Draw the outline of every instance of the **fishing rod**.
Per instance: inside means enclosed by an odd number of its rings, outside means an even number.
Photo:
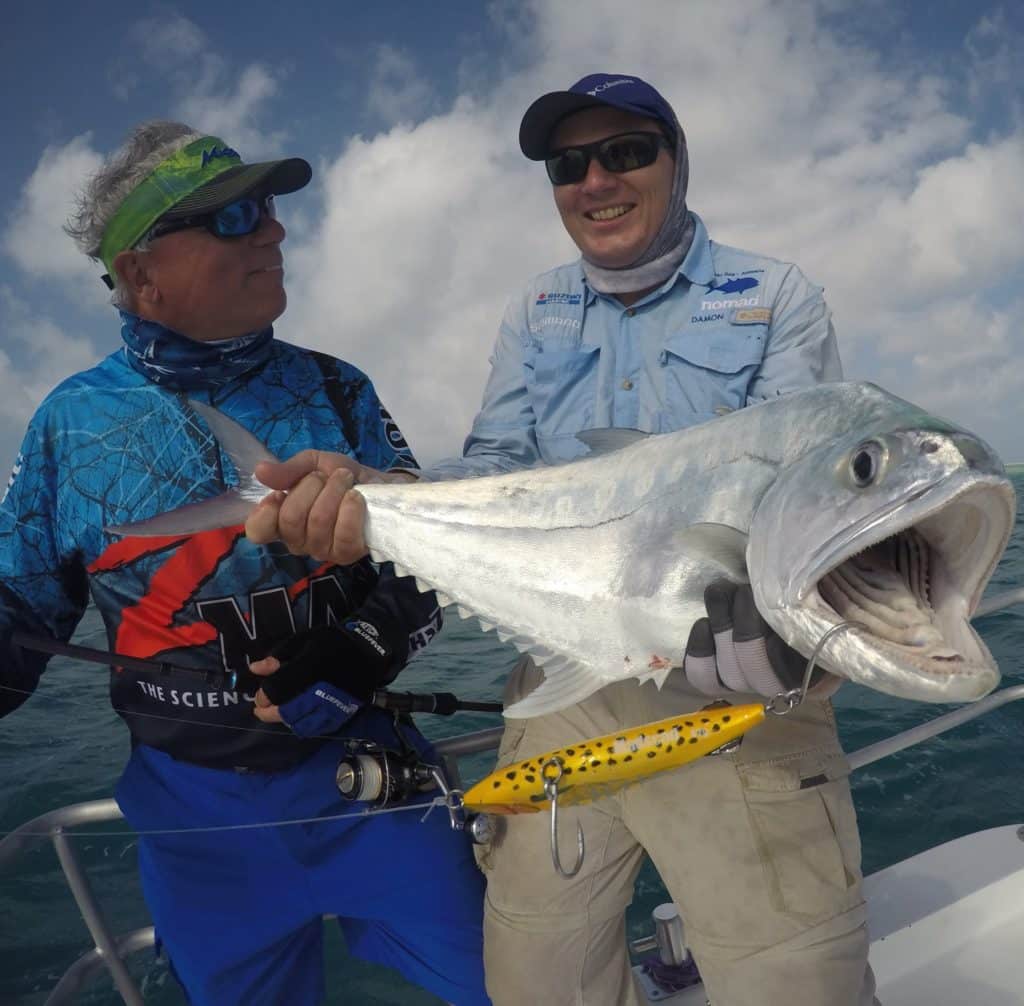
[[[165,675],[179,672],[203,676],[207,683],[213,683],[223,672],[183,666],[151,658],[138,658],[15,631],[11,638],[15,644],[29,650],[63,656],[112,667]],[[404,693],[376,690],[371,701],[378,707],[402,713],[423,712],[447,716],[459,711],[502,712],[502,703],[460,700],[451,693]],[[972,617],[977,618],[1019,603],[1024,603],[1024,588],[1016,588],[983,599]],[[229,671],[227,675],[230,686],[234,688],[237,683],[237,672]]]
[[[62,656],[111,667],[164,675],[179,672],[202,676],[208,684],[214,683],[224,672],[184,666],[157,659],[133,657],[96,648],[61,642],[55,639],[37,636],[22,632],[14,632],[11,638],[13,643],[28,650]],[[502,703],[462,700],[450,692],[427,693],[394,692],[381,689],[374,691],[371,702],[374,706],[399,713],[423,712],[446,716],[462,711],[500,713],[503,708]],[[237,672],[231,671],[226,674],[231,688],[237,685]]]

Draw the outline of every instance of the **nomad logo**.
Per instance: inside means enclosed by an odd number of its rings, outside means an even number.
[[[716,311],[726,309],[756,307],[758,303],[757,296],[748,298],[740,298],[732,300],[702,300],[701,305],[701,310],[706,311]]]
[[[615,80],[606,82],[595,87],[594,89],[587,92],[590,96],[595,96],[613,87],[625,84],[632,84],[636,82],[633,79],[625,78]]]
[[[758,280],[750,277],[743,277],[729,280],[723,284],[709,287],[709,293],[718,291],[723,294],[741,293],[758,286]]]
[[[574,305],[579,305],[581,302],[581,294],[574,294],[554,292],[539,292],[535,305],[541,306],[553,304]]]
[[[205,167],[209,162],[219,158],[226,157],[241,158],[237,151],[229,147],[219,147],[215,146],[208,150],[204,150],[202,154],[202,160],[201,167]]]

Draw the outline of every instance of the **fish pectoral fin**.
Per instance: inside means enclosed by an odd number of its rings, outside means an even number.
[[[189,405],[205,422],[222,450],[227,454],[238,472],[240,482],[244,482],[251,478],[257,463],[264,461],[274,462],[278,460],[259,439],[238,423],[213,406],[189,398]]]
[[[562,655],[546,652],[534,653],[530,650],[535,660],[543,668],[545,675],[544,680],[524,698],[505,707],[504,716],[514,718],[527,718],[558,711],[584,699],[607,683],[590,668]]]
[[[749,582],[746,560],[747,534],[732,526],[719,523],[698,523],[683,529],[674,536],[674,546],[689,556],[700,558],[709,563],[721,567],[723,575],[736,582]]]
[[[639,430],[626,428],[600,428],[585,430],[577,433],[575,438],[588,447],[590,457],[601,456],[627,447],[652,435]]]
[[[124,525],[109,526],[104,528],[106,532],[131,537],[146,537],[184,535],[235,526],[244,522],[253,509],[253,503],[245,499],[234,489],[213,498],[186,505],[153,517]]]

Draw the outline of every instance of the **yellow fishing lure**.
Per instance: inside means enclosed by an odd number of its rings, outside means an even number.
[[[551,805],[544,791],[544,780],[557,778],[559,806],[579,804],[604,796],[657,772],[677,767],[709,754],[741,736],[765,719],[766,709],[760,703],[738,706],[722,705],[646,724],[616,733],[593,738],[498,769],[476,784],[464,794],[463,805],[470,810],[499,814],[531,813],[547,809]]]

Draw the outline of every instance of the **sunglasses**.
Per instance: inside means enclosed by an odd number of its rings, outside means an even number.
[[[277,219],[273,193],[257,197],[249,196],[240,199],[212,212],[166,221],[157,221],[145,235],[145,240],[152,240],[184,229],[204,228],[218,238],[227,239],[241,237],[255,232],[260,226],[264,218]]]
[[[565,148],[552,152],[545,160],[548,175],[553,185],[559,186],[581,182],[586,177],[592,157],[596,157],[602,168],[611,173],[623,173],[649,166],[657,159],[660,148],[673,149],[666,138],[660,133],[643,131],[619,134],[599,141]]]

